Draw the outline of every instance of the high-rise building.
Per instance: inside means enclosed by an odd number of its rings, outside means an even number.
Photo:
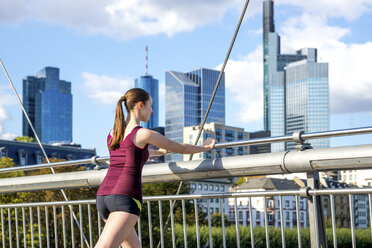
[[[186,73],[171,71],[167,71],[165,76],[166,90],[166,106],[165,129],[165,136],[177,142],[183,142],[183,128],[187,126],[200,125],[206,112],[210,100],[219,75],[220,71],[203,68],[199,68]],[[225,83],[224,74],[223,74],[206,122],[208,123],[213,122],[225,124]],[[172,161],[183,160],[182,154],[170,154],[166,156],[166,161]]]
[[[263,3],[263,44],[264,56],[263,60],[264,70],[263,89],[264,87],[264,129],[271,132],[271,136],[281,136],[291,134],[295,131],[314,132],[329,130],[329,106],[328,63],[317,63],[317,49],[313,48],[304,48],[296,52],[296,54],[281,54],[280,47],[280,36],[275,32],[273,2],[272,0],[265,0]],[[281,151],[293,148],[294,143],[275,143],[271,145],[271,152]],[[320,148],[329,146],[329,139],[312,141],[312,147]]]
[[[60,79],[59,76],[59,68],[51,67],[46,67],[33,76],[28,76],[23,79],[23,103],[31,121],[42,143],[50,144],[55,143],[68,143],[72,142],[72,104],[71,83]],[[23,135],[26,136],[35,137],[24,115],[23,118]]]
[[[148,122],[141,122],[141,126],[145,128],[152,129],[158,127],[159,127],[159,97],[158,80],[154,78],[150,75],[146,75],[134,80],[135,81],[135,86],[136,88],[140,88],[145,90],[151,95],[153,102],[153,107],[152,105],[153,113]]]

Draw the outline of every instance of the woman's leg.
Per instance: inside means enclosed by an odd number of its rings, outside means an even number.
[[[125,240],[131,235],[132,230],[134,230],[134,226],[138,219],[137,215],[132,214],[125,212],[118,211],[110,213],[105,226],[97,243],[95,247],[98,248],[106,248],[117,247]]]
[[[134,227],[133,227],[128,236],[126,240],[121,244],[122,248],[140,248],[140,244],[139,239],[136,232]]]

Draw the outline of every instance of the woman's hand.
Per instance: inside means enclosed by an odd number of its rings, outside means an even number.
[[[204,140],[203,145],[205,147],[210,148],[207,150],[209,150],[213,149],[216,143],[216,140],[212,138],[208,138]]]
[[[168,151],[166,149],[160,148],[159,147],[158,152],[162,154],[161,156],[162,156],[168,153]]]

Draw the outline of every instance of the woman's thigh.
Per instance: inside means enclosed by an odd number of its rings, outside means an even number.
[[[112,247],[118,247],[125,240],[132,235],[131,232],[134,231],[134,227],[138,219],[137,215],[132,214],[125,212],[117,211],[110,213],[109,218],[108,218],[104,228],[98,241],[95,248]]]
[[[136,232],[134,227],[133,227],[129,234],[127,238],[122,244],[122,248],[140,248],[140,244],[139,239]]]

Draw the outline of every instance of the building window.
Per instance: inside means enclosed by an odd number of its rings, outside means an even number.
[[[26,151],[22,149],[18,151],[18,156],[20,165],[22,166],[27,164],[27,151]]]
[[[241,211],[239,211],[239,219],[243,219],[243,212]]]
[[[191,189],[195,189],[196,187],[196,186],[193,182],[191,185]]]
[[[35,160],[36,164],[42,164],[43,162],[43,157],[41,153],[42,152],[35,152]]]
[[[219,191],[219,185],[216,185],[215,187],[215,191]]]
[[[287,199],[285,202],[285,207],[288,208],[289,208],[289,201]]]
[[[219,213],[220,212],[218,207],[217,209],[216,207],[216,211],[214,212]]]
[[[304,208],[304,203],[302,202],[300,202],[300,209],[303,210]]]
[[[268,207],[269,208],[271,209],[274,208],[274,201],[272,200],[267,200],[268,205],[267,203]]]
[[[221,186],[221,191],[224,192],[225,190],[224,186]]]
[[[213,185],[209,185],[209,190],[212,191],[213,191],[213,187],[214,189]]]
[[[237,132],[237,139],[239,140],[243,140],[243,132]]]
[[[258,211],[256,211],[256,220],[258,220],[259,221],[261,217],[260,212]]]
[[[202,184],[198,184],[198,189],[201,190],[202,190]]]
[[[226,129],[225,132],[225,141],[234,141],[234,131],[232,130]]]
[[[300,214],[300,220],[304,220],[304,213],[302,211]]]
[[[204,186],[204,190],[208,190],[208,185],[206,183]]]
[[[217,141],[221,141],[222,137],[222,129],[218,128],[216,128],[215,135],[216,135],[216,139]]]
[[[268,221],[272,221],[273,219],[273,214],[272,213],[268,213],[267,216]]]
[[[5,147],[1,147],[0,150],[0,158],[3,157],[7,157],[7,149]]]
[[[289,212],[286,212],[286,220],[289,220],[290,219],[289,214]]]
[[[68,161],[76,159],[75,158],[75,156],[73,154],[69,154],[66,156]]]

